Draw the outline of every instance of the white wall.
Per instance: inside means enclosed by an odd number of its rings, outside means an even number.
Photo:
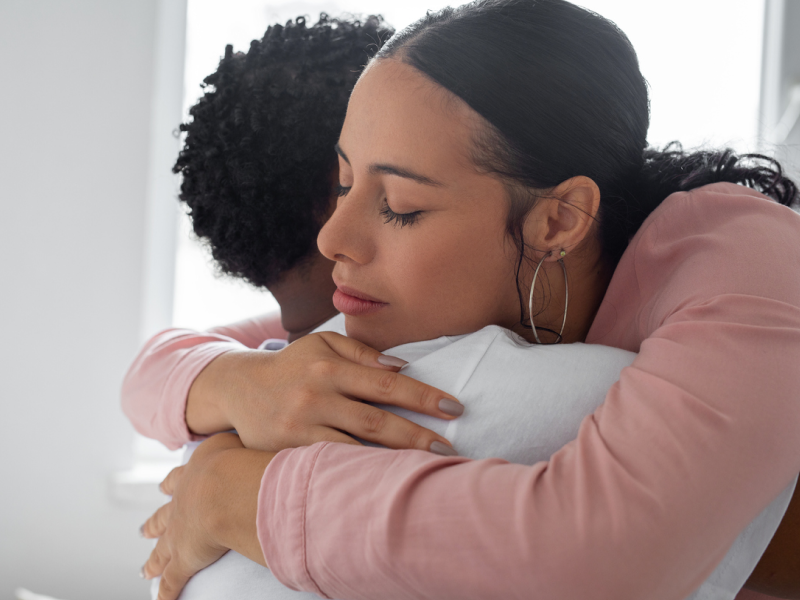
[[[796,181],[800,181],[800,92],[800,38],[796,35],[800,24],[800,2],[793,0],[767,0],[764,34],[765,38],[761,90],[760,132],[763,140],[762,150],[777,157]]]
[[[0,4],[0,55],[3,61],[0,100],[0,286],[0,327],[2,342],[0,361],[0,598],[11,598],[17,586],[68,600],[148,598],[147,585],[137,574],[149,552],[149,544],[135,534],[148,511],[119,505],[110,499],[109,482],[113,472],[130,465],[132,430],[119,409],[119,383],[139,344],[143,317],[146,199],[150,185],[152,101],[157,72],[155,54],[159,0],[4,0]]]

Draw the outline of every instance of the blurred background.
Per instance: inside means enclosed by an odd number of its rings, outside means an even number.
[[[136,436],[119,409],[120,380],[141,343],[156,331],[174,325],[201,329],[277,308],[270,295],[215,276],[206,251],[190,237],[188,222],[175,201],[179,183],[170,171],[181,143],[174,132],[200,94],[199,84],[215,67],[227,43],[242,51],[271,24],[306,14],[314,22],[323,10],[331,15],[379,13],[399,29],[446,0],[337,0],[331,1],[197,0],[0,0],[0,52],[4,85],[0,99],[0,204],[2,208],[0,326],[4,339],[0,353],[0,599],[37,600],[37,593],[65,600],[149,598],[148,585],[137,577],[151,547],[136,531],[161,501],[155,485],[176,459],[174,455]],[[789,0],[674,0],[668,3],[633,0],[584,0],[577,2],[615,21],[631,38],[651,88],[651,145],[680,139],[686,146],[721,145],[777,155],[797,175],[800,162],[800,1]]]

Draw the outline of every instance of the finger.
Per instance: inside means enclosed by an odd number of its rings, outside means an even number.
[[[141,532],[144,537],[149,539],[154,538],[160,538],[166,529],[171,517],[173,506],[173,502],[168,502],[157,510],[145,523],[141,528]]]
[[[164,494],[172,496],[178,484],[184,468],[182,465],[171,470],[165,479],[161,483],[159,486],[160,491]]]
[[[404,408],[415,412],[449,420],[461,415],[465,408],[454,397],[440,390],[399,373],[380,371],[356,365],[341,363],[332,372],[335,387],[343,395],[381,404],[387,404]]]
[[[318,335],[327,343],[330,348],[340,356],[352,362],[365,366],[388,370],[396,371],[405,366],[408,362],[400,358],[384,354],[356,340],[331,332],[323,332]]]
[[[344,401],[333,406],[334,410],[327,416],[333,426],[350,434],[368,441],[396,449],[418,449],[451,455],[456,453],[447,439],[428,429],[390,412],[364,403],[352,401]]]
[[[185,586],[191,576],[185,574],[181,568],[177,565],[175,561],[171,561],[163,572],[159,586],[157,600],[176,600]]]
[[[167,544],[159,540],[142,569],[142,575],[147,579],[151,579],[162,574],[170,560],[170,553]]]

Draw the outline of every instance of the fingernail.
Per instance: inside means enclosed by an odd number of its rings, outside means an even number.
[[[143,566],[140,570],[139,575],[140,578],[145,579],[146,579],[146,576],[145,571]]]
[[[145,537],[144,530],[144,523],[139,529],[139,533],[140,537]]]
[[[377,358],[377,362],[385,366],[396,367],[401,368],[408,364],[408,362],[397,357],[386,355],[381,355]]]
[[[461,403],[448,399],[443,399],[439,401],[438,407],[441,411],[448,415],[453,416],[458,416],[462,415],[464,411],[464,407]]]
[[[458,456],[457,451],[450,446],[446,444],[439,441],[435,441],[431,443],[430,450],[433,453],[438,454],[444,456]]]

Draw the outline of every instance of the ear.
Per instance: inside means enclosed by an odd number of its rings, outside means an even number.
[[[541,252],[553,252],[547,261],[559,260],[562,249],[568,253],[580,245],[592,229],[600,204],[600,191],[593,179],[583,176],[577,176],[562,182],[539,200],[526,219],[524,230],[526,243]]]

